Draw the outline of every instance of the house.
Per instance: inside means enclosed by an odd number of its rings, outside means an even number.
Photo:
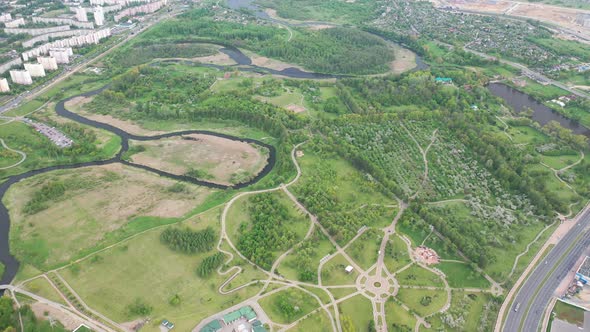
[[[354,269],[351,265],[349,265],[345,268],[345,272],[347,273],[351,273]]]
[[[220,321],[216,319],[217,320],[214,320],[209,323],[200,330],[200,332],[216,332],[220,330],[221,330],[222,327]]]
[[[436,77],[435,80],[436,83],[448,84],[452,84],[453,82],[452,78],[444,77]]]

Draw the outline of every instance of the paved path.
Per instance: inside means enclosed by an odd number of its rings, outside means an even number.
[[[27,156],[24,152],[17,150],[11,148],[7,146],[4,140],[0,138],[0,142],[4,148],[8,150],[16,153],[22,156],[21,160],[14,164],[9,166],[1,167],[0,166],[0,170],[3,170],[12,168],[17,166],[24,162],[26,160]]]

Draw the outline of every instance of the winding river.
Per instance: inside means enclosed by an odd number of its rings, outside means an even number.
[[[544,125],[551,121],[556,121],[560,123],[562,127],[572,130],[573,133],[586,136],[590,138],[590,130],[579,123],[562,115],[534,99],[534,98],[507,85],[502,83],[490,83],[488,88],[492,94],[501,98],[517,112],[520,112],[528,108],[533,109],[532,119],[542,125]]]
[[[66,165],[57,165],[30,171],[10,177],[0,185],[0,261],[5,265],[5,271],[0,280],[0,284],[9,284],[14,278],[19,268],[19,263],[11,253],[9,244],[10,218],[8,211],[2,200],[10,186],[20,181],[33,176],[56,170],[73,169],[91,166],[97,166],[118,163],[137,168],[180,181],[188,182],[205,187],[219,189],[240,189],[251,185],[259,181],[271,171],[276,163],[276,150],[273,146],[257,140],[245,138],[204,130],[186,130],[151,136],[141,136],[131,134],[119,128],[83,117],[66,109],[65,102],[77,97],[87,97],[95,95],[103,91],[106,87],[99,89],[68,98],[61,101],[57,104],[55,109],[57,114],[74,121],[96,128],[102,129],[113,133],[121,138],[121,150],[113,157],[106,160],[95,161]],[[123,160],[122,155],[129,150],[129,140],[148,141],[177,136],[187,135],[190,134],[204,134],[247,143],[255,144],[267,148],[269,152],[266,164],[262,170],[254,177],[248,181],[232,185],[223,185],[218,183],[201,180],[186,176],[174,174],[147,166],[136,164]]]

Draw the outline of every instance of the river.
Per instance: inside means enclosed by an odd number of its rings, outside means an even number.
[[[198,185],[218,189],[240,189],[251,185],[259,181],[271,171],[276,163],[276,150],[273,146],[257,140],[202,130],[186,130],[151,136],[141,136],[131,134],[121,129],[108,124],[92,120],[70,111],[65,108],[65,103],[73,98],[93,96],[103,91],[106,87],[98,89],[62,100],[57,104],[55,109],[57,114],[74,121],[96,128],[103,129],[121,137],[121,149],[114,157],[107,160],[95,161],[66,165],[51,166],[27,172],[10,177],[4,182],[0,184],[0,261],[5,265],[5,270],[0,280],[0,284],[10,284],[18,272],[20,263],[10,252],[10,214],[2,201],[6,192],[13,184],[30,177],[56,170],[71,169],[84,167],[105,165],[115,163],[121,163],[125,165],[138,168],[180,181],[189,182]],[[122,160],[122,156],[129,148],[129,140],[147,141],[170,137],[179,136],[189,134],[204,134],[247,143],[259,145],[269,150],[267,161],[263,169],[254,177],[248,181],[229,186],[207,181],[205,181],[182,175],[177,175],[147,166],[135,164]]]
[[[573,133],[586,136],[590,138],[590,129],[583,126],[578,122],[568,118],[562,115],[534,99],[534,98],[507,85],[502,83],[490,83],[488,88],[492,94],[501,98],[518,113],[528,108],[533,109],[532,119],[542,125],[544,125],[551,121],[557,121],[565,128],[572,130]]]

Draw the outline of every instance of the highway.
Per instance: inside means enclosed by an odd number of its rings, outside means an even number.
[[[508,314],[503,331],[537,331],[540,327],[545,310],[559,285],[568,272],[575,268],[575,263],[590,245],[590,209],[585,209],[578,219],[577,223],[559,242],[539,264],[527,279],[518,292]],[[520,303],[518,311],[514,311],[518,303]]]

